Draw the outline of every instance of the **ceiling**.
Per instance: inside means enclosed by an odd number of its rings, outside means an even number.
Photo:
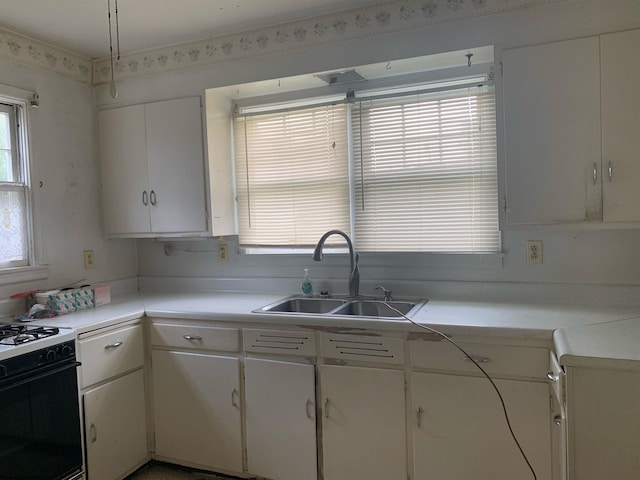
[[[121,54],[125,54],[147,49],[188,42],[272,26],[307,18],[325,15],[386,2],[379,0],[182,0],[177,1],[157,0],[118,0],[118,10]],[[0,26],[44,42],[76,52],[91,58],[101,58],[109,55],[108,5],[111,1],[113,29],[115,33],[115,0],[0,0]]]

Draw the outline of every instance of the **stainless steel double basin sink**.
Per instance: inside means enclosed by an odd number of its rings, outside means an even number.
[[[342,316],[359,317],[392,318],[400,318],[409,317],[425,304],[428,300],[398,300],[388,301],[359,298],[328,298],[294,296],[283,299],[255,310],[254,313],[275,313],[284,314]]]

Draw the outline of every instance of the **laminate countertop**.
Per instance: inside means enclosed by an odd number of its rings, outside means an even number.
[[[566,365],[611,368],[640,369],[640,307],[558,305],[470,302],[432,299],[411,317],[415,323],[435,329],[449,335],[466,336],[510,337],[554,344],[560,362]],[[210,293],[172,293],[165,292],[114,296],[112,303],[92,309],[43,320],[34,323],[75,329],[77,335],[143,317],[169,318],[237,323],[241,325],[267,324],[318,327],[329,327],[347,332],[362,330],[421,331],[419,327],[403,319],[383,319],[364,317],[275,313],[253,313],[257,309],[287,296],[279,294],[261,294],[216,292]]]

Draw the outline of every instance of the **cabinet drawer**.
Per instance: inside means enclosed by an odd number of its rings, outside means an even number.
[[[268,330],[262,329],[243,329],[244,345],[244,351],[249,352],[283,354],[303,356],[316,356],[315,336],[315,332],[297,331]]]
[[[322,355],[327,358],[344,359],[360,361],[390,364],[403,364],[405,359],[404,352],[404,342],[403,338],[363,335],[322,334],[321,343]]]
[[[143,339],[142,325],[135,325],[82,339],[78,343],[79,358],[82,364],[81,371],[81,388],[86,387],[118,375],[129,370],[142,366],[144,362]]]
[[[545,378],[548,370],[549,354],[548,349],[542,348],[464,343],[458,344],[489,373],[494,374],[532,378]],[[455,371],[469,373],[480,373],[477,368],[462,352],[446,341],[435,342],[429,341],[414,340],[409,342],[410,348],[410,358],[412,367],[436,370]]]
[[[175,324],[153,323],[151,326],[151,343],[155,346],[163,346],[179,348],[198,349],[222,351],[235,352],[239,351],[240,340],[239,337],[239,330],[234,328],[214,327]]]

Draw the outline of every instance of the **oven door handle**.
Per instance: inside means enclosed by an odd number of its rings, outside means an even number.
[[[70,369],[74,369],[80,366],[80,362],[76,361],[54,368],[39,369],[35,375],[33,371],[24,373],[13,379],[12,378],[6,379],[0,386],[0,392],[6,391],[15,387],[28,384],[32,382],[37,381],[50,375],[60,373]]]

